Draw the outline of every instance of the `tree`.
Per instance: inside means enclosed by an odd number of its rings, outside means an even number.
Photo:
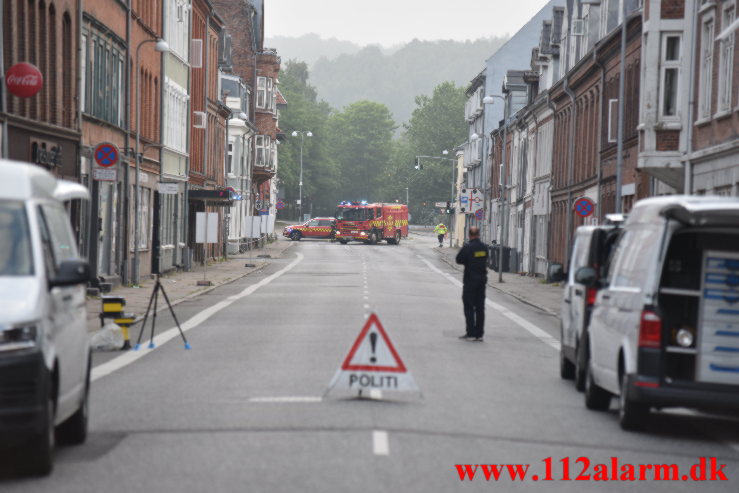
[[[327,103],[317,100],[317,91],[308,83],[309,77],[307,64],[290,59],[285,65],[280,75],[280,89],[288,104],[281,112],[281,120],[286,139],[279,149],[279,160],[278,179],[286,200],[290,207],[289,214],[294,214],[299,195],[300,157],[301,136],[292,137],[292,131],[310,131],[314,136],[303,138],[303,211],[307,212],[312,205],[314,215],[333,214],[337,200],[338,174],[329,146],[328,129],[331,110]]]
[[[334,114],[330,121],[331,146],[340,174],[339,186],[345,200],[377,200],[389,183],[385,175],[389,160],[393,134],[396,127],[389,109],[384,105],[369,101],[359,101],[348,106],[341,112]]]

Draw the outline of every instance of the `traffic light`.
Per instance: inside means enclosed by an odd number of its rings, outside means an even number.
[[[451,214],[453,213],[453,209],[450,201],[447,201],[446,204],[446,214]]]

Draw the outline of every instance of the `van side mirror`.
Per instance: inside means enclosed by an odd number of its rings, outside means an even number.
[[[49,281],[49,287],[55,287],[70,286],[80,284],[86,284],[90,279],[90,273],[89,264],[84,260],[75,259],[63,261],[58,268],[57,275]]]
[[[556,283],[564,281],[566,277],[563,264],[559,263],[553,263],[548,266],[546,279],[548,283]]]
[[[580,267],[575,273],[575,282],[582,284],[588,287],[593,287],[597,282],[597,275],[595,270],[591,267]]]

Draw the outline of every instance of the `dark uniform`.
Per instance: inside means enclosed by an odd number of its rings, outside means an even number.
[[[462,297],[466,322],[466,337],[482,339],[484,333],[484,326],[485,292],[487,280],[487,265],[488,247],[478,238],[473,238],[461,248],[456,257],[456,263],[464,265],[463,288],[463,293]]]

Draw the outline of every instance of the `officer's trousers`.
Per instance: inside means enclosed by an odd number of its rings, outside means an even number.
[[[485,299],[486,279],[479,280],[469,280],[464,283],[462,296],[465,319],[466,319],[466,332],[469,337],[477,337],[482,338],[484,334],[485,308]]]

